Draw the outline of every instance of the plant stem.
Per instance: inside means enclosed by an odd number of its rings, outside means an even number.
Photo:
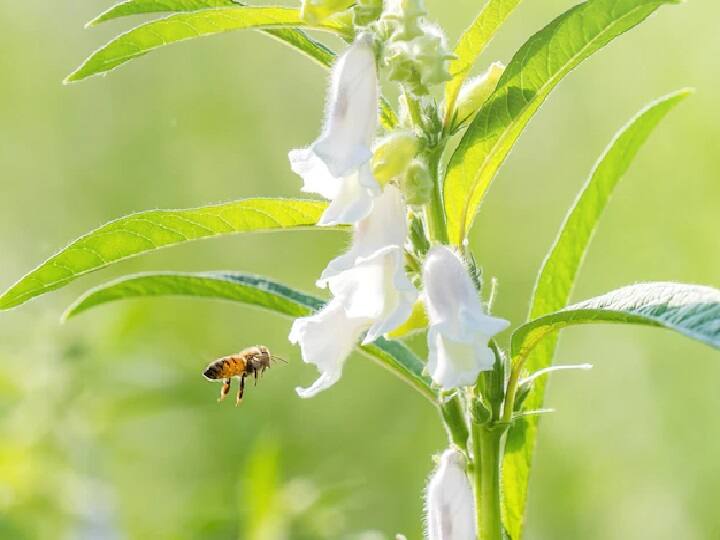
[[[503,540],[503,530],[501,514],[501,496],[500,481],[502,436],[505,432],[505,426],[481,425],[473,424],[473,446],[475,466],[474,471],[474,477],[476,504],[476,520],[479,540]]]
[[[442,147],[431,151],[428,160],[428,166],[433,183],[430,203],[429,204],[429,227],[431,239],[437,242],[444,244],[450,243],[447,232],[447,225],[443,206],[442,187],[440,180],[439,169],[440,158],[442,151]]]
[[[522,368],[527,357],[526,354],[515,358],[511,363],[511,373],[507,385],[507,390],[503,413],[502,422],[508,426],[512,421],[512,415],[514,411],[515,398]]]

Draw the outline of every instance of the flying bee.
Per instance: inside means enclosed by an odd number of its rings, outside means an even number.
[[[267,347],[260,345],[246,348],[238,354],[221,357],[208,365],[202,374],[210,381],[222,380],[223,383],[218,401],[222,401],[230,391],[232,378],[239,378],[239,385],[236,400],[236,406],[242,402],[245,385],[245,378],[252,376],[256,386],[258,378],[270,367],[271,360],[279,360],[285,362],[282,358],[272,355]]]

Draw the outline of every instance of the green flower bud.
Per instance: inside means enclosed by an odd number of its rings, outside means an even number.
[[[355,26],[366,26],[377,20],[381,15],[383,8],[383,4],[382,0],[358,0],[353,8],[353,22]]]
[[[408,85],[416,95],[428,95],[428,87],[442,83],[450,79],[448,61],[454,57],[448,52],[444,37],[440,29],[435,25],[427,23],[421,23],[422,35],[409,40],[399,39],[396,35],[392,36],[385,52],[385,62],[390,67],[389,79]]]
[[[431,176],[427,166],[423,161],[415,159],[408,167],[402,182],[402,190],[405,196],[407,203],[411,205],[419,205],[426,204],[430,201],[433,185]]]
[[[302,0],[301,11],[301,18],[305,21],[312,24],[318,23],[330,17],[351,7],[356,2],[353,0]]]
[[[462,87],[459,94],[457,104],[457,118],[458,122],[462,122],[471,116],[484,104],[495,89],[500,78],[505,69],[505,65],[500,62],[496,62],[490,65],[486,72],[476,77],[469,79]]]
[[[400,40],[410,40],[423,34],[421,27],[421,19],[427,14],[423,0],[386,0],[382,18],[394,27],[394,38]]]
[[[395,132],[380,141],[375,150],[372,160],[373,174],[378,182],[383,185],[401,175],[405,170],[410,162],[415,156],[419,148],[419,142],[413,133],[409,132]]]

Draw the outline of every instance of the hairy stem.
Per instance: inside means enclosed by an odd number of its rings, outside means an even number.
[[[432,150],[428,160],[428,165],[433,183],[430,203],[429,204],[429,226],[431,239],[437,242],[444,244],[450,243],[447,231],[447,226],[443,203],[442,184],[440,180],[439,167],[440,157],[442,153],[442,148]]]
[[[502,440],[506,428],[499,426],[473,424],[473,446],[475,466],[473,472],[476,503],[476,520],[479,540],[503,540],[503,529],[501,515],[501,493],[500,480],[501,476]]]

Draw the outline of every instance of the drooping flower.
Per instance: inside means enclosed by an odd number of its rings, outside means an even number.
[[[406,208],[399,190],[389,185],[375,200],[372,211],[367,217],[355,225],[352,245],[348,252],[332,260],[318,281],[318,286],[329,288],[333,296],[329,304],[317,314],[296,320],[290,334],[290,341],[300,344],[303,361],[316,364],[322,376],[310,388],[297,390],[301,397],[310,397],[334,384],[340,377],[346,358],[361,335],[367,330],[362,343],[367,344],[400,326],[409,316],[418,293],[405,274],[403,247],[407,236]]]
[[[320,136],[309,148],[293,150],[288,154],[292,169],[304,179],[303,191],[319,194],[332,202],[319,221],[318,225],[351,224],[365,217],[371,211],[373,198],[380,193],[380,187],[372,174],[370,163],[373,141],[377,127],[378,95],[377,72],[373,48],[369,38],[360,36],[338,60],[332,70],[332,80],[326,110],[324,127]]]
[[[366,318],[373,321],[363,341],[365,345],[401,325],[409,317],[418,292],[405,274],[403,248],[407,235],[406,215],[407,211],[400,192],[395,186],[387,186],[382,195],[376,198],[370,215],[355,226],[352,245],[349,251],[330,262],[318,281],[318,286],[328,286],[334,296],[344,298],[344,305],[348,316]]]
[[[349,355],[360,336],[370,323],[368,319],[348,317],[343,305],[343,298],[334,298],[319,312],[310,316],[297,319],[293,323],[289,337],[289,341],[294,344],[299,344],[304,361],[314,363],[322,375],[308,388],[296,388],[298,395],[303,398],[311,397],[335,384],[341,376],[345,360]]]
[[[427,531],[428,540],[476,540],[474,509],[474,502],[472,489],[465,471],[465,458],[457,449],[449,448],[441,455],[437,468],[433,473],[426,489],[426,509]]]
[[[429,348],[428,369],[434,382],[445,389],[475,384],[479,372],[493,369],[494,355],[488,344],[490,339],[509,325],[508,321],[486,315],[472,280],[464,264],[457,254],[446,246],[437,246],[430,250],[423,267],[424,299],[429,317],[428,344]]]

